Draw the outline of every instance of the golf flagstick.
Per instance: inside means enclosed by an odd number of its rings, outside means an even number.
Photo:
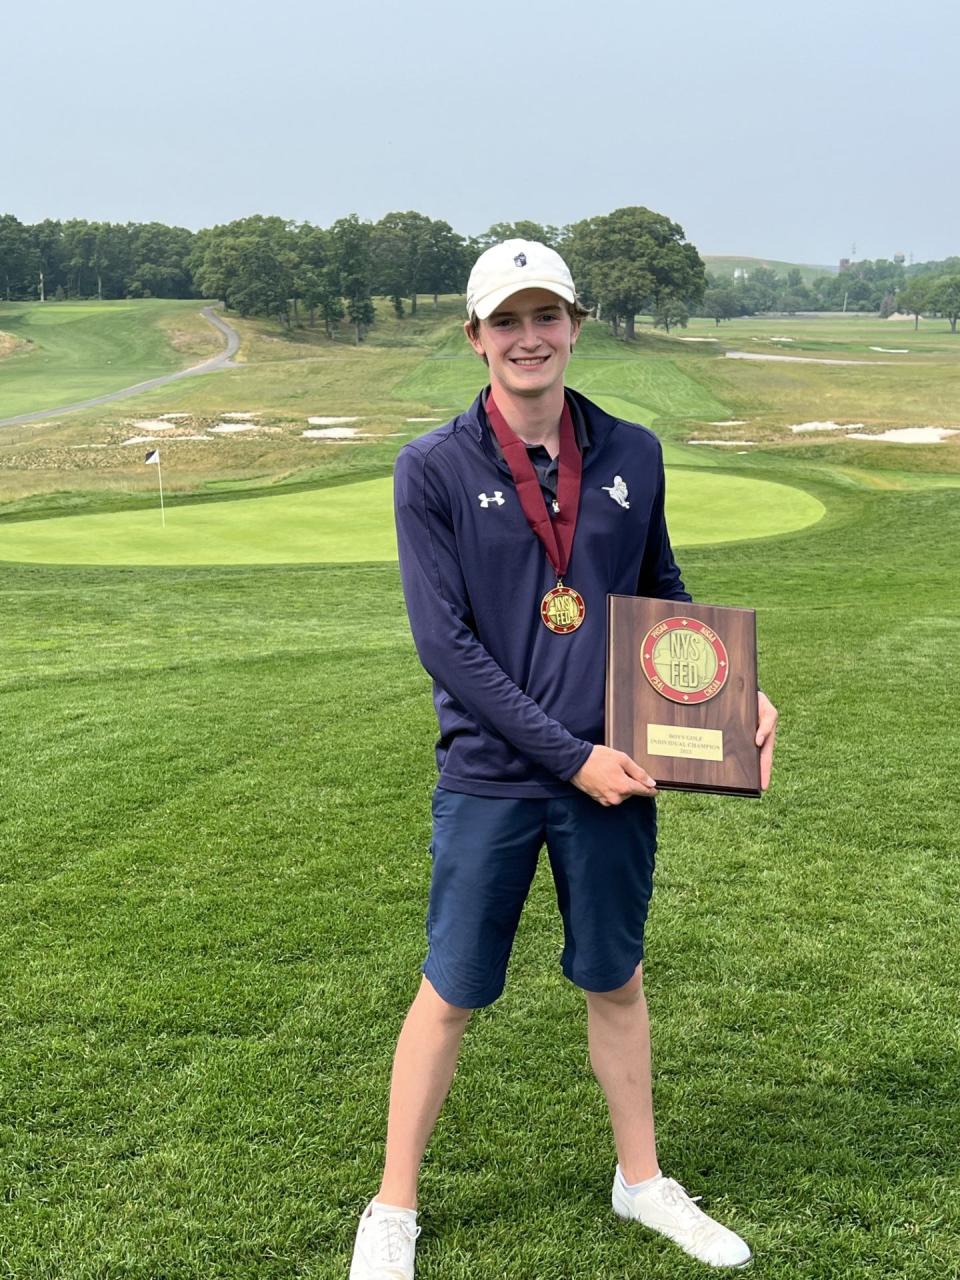
[[[158,469],[158,475],[161,511],[162,527],[165,528],[165,516],[163,499],[162,480],[162,474],[160,464],[159,448],[147,452],[144,461],[146,465],[156,465]]]

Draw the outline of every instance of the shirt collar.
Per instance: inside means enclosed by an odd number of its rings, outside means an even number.
[[[590,433],[584,414],[574,397],[565,392],[565,399],[570,408],[578,448],[583,455],[590,447]],[[495,434],[490,427],[485,409],[486,401],[492,389],[488,386],[481,392],[478,416],[485,434],[498,460],[503,461],[503,453]],[[543,446],[526,446],[532,451]]]

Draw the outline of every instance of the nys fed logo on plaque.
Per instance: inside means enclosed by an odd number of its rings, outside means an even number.
[[[643,641],[641,652],[641,666],[648,681],[661,695],[675,702],[690,704],[706,702],[720,692],[727,678],[729,667],[727,650],[719,636],[702,622],[692,618],[676,616],[662,621],[648,631]]]

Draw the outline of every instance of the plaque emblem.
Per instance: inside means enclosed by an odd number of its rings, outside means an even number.
[[[641,651],[641,667],[649,683],[664,697],[674,702],[686,704],[697,704],[705,702],[717,695],[725,684],[729,670],[728,653],[720,637],[704,623],[691,617],[674,616],[660,622],[648,631],[643,640]]]
[[[546,593],[542,599],[540,608],[541,618],[545,626],[553,632],[563,634],[569,633],[579,628],[585,618],[585,604],[581,595],[571,588],[558,584],[558,586]]]

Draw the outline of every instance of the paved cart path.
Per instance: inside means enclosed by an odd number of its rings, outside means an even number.
[[[68,413],[132,397],[147,391],[187,377],[213,372],[221,369],[234,367],[232,359],[239,347],[240,337],[236,330],[218,314],[212,306],[202,308],[201,314],[226,338],[226,346],[220,353],[195,366],[149,380],[96,397],[53,408],[0,419],[0,427],[23,424],[64,415]]]

